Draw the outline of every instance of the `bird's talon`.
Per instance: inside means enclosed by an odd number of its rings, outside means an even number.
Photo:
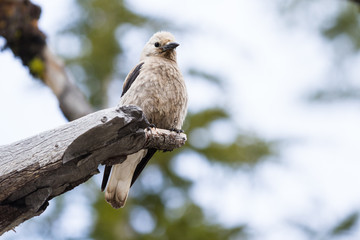
[[[156,126],[154,124],[150,124],[146,129],[148,131],[152,132],[152,128],[156,129]]]
[[[169,131],[176,132],[177,134],[185,132],[181,129],[172,128],[173,129],[169,129],[171,130]]]

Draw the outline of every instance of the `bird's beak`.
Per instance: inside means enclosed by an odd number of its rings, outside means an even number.
[[[161,48],[163,51],[166,51],[174,49],[180,45],[181,44],[179,44],[175,42],[170,42],[168,43]]]

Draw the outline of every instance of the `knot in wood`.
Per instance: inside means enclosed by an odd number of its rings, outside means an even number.
[[[105,116],[104,115],[101,119],[102,124],[103,123],[106,123],[107,121],[107,117]]]

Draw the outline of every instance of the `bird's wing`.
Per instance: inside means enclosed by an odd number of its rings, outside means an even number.
[[[144,62],[142,62],[137,65],[128,75],[123,85],[123,91],[121,97],[125,94],[139,75],[140,73],[141,67],[143,66]],[[154,154],[156,151],[156,149],[149,149],[147,154],[145,156],[140,162],[137,166],[132,179],[131,186],[135,181],[142,171],[147,163]],[[106,187],[111,172],[112,166],[108,165],[107,165],[105,167],[102,183],[101,186],[101,191],[104,191]]]
[[[136,79],[140,73],[141,67],[143,66],[144,62],[138,64],[128,75],[123,85],[123,91],[121,97],[126,93]]]
[[[131,187],[136,180],[142,171],[145,167],[148,162],[155,153],[157,150],[153,148],[149,148],[151,149],[148,149],[147,154],[145,155],[137,166],[135,170],[132,178],[131,185]]]
[[[104,173],[101,187],[101,191],[104,191],[106,187],[111,171],[112,167],[111,165],[106,165],[104,171]]]

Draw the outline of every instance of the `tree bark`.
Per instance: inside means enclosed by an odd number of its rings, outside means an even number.
[[[58,99],[60,107],[65,117],[70,121],[86,115],[94,111],[79,89],[71,80],[65,70],[63,63],[47,47],[45,34],[39,30],[37,22],[41,13],[41,8],[27,0],[0,0],[0,36],[5,37],[6,43],[5,48],[11,49],[15,56],[20,58],[23,64],[28,67],[30,72],[34,77],[38,78],[51,89]]]
[[[8,145],[0,146],[0,235],[28,219],[41,214],[46,208],[50,199],[72,189],[87,180],[95,174],[99,173],[98,164],[104,164],[111,165],[123,162],[126,156],[145,148],[153,148],[170,151],[183,145],[186,140],[186,135],[182,133],[178,134],[167,130],[149,128],[149,123],[140,109],[134,106],[124,106],[99,111],[68,123],[58,128],[42,133],[30,138]]]

